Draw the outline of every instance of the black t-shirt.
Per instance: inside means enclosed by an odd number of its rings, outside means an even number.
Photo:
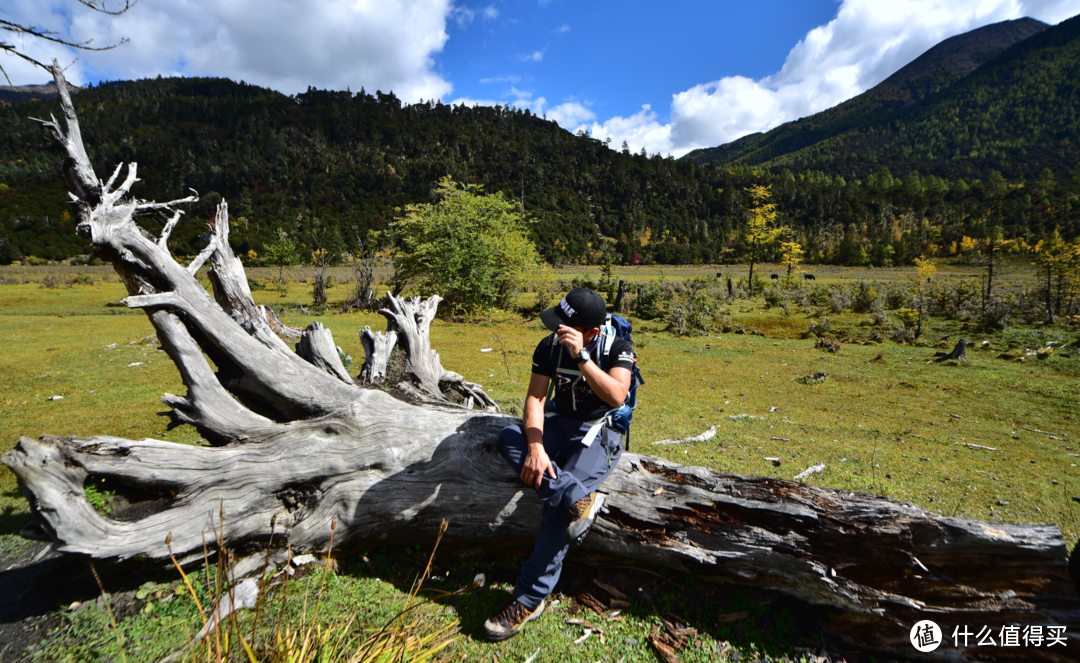
[[[556,384],[552,399],[557,413],[566,418],[581,421],[591,421],[599,418],[611,409],[611,405],[595,394],[580,371],[580,366],[565,347],[557,344],[555,334],[550,334],[539,343],[533,354],[532,372],[552,378]],[[613,340],[606,363],[601,364],[599,342],[594,347],[587,346],[593,361],[606,368],[609,373],[614,366],[632,370],[636,361],[636,355],[631,345],[623,339],[616,336]]]

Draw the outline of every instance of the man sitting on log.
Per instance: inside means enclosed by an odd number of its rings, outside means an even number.
[[[623,437],[607,420],[607,414],[623,404],[629,391],[635,356],[630,343],[613,335],[607,348],[602,347],[601,328],[606,322],[606,305],[601,296],[590,289],[578,288],[568,293],[558,305],[539,314],[542,322],[555,333],[544,338],[534,351],[531,377],[526,397],[522,424],[503,429],[498,437],[498,449],[526,485],[535,489],[543,507],[542,520],[534,551],[521,570],[512,599],[483,625],[486,639],[499,642],[514,636],[527,622],[543,613],[546,598],[557,584],[567,549],[582,542],[604,501],[598,489],[617,464],[622,452]],[[550,398],[552,402],[545,413],[545,402]]]

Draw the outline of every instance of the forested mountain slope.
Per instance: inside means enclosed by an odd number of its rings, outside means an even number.
[[[534,220],[531,234],[549,262],[601,261],[607,253],[617,262],[706,263],[739,260],[744,252],[739,233],[747,217],[748,185],[771,183],[781,220],[807,249],[808,260],[875,264],[904,263],[932,248],[978,232],[988,209],[1009,235],[1035,239],[1057,227],[1067,238],[1076,235],[1078,183],[1066,177],[1015,179],[1003,186],[1000,174],[976,173],[966,181],[914,175],[896,179],[877,165],[873,177],[859,179],[810,170],[757,170],[745,167],[702,167],[694,162],[619,152],[586,135],[576,136],[531,113],[503,107],[452,107],[437,102],[404,105],[393,95],[310,90],[294,97],[223,79],[162,79],[106,83],[80,91],[76,101],[91,158],[103,178],[120,162],[138,161],[141,181],[134,190],[142,198],[164,200],[185,196],[191,187],[202,195],[172,237],[176,252],[195,254],[204,223],[222,196],[230,202],[234,249],[258,254],[284,230],[309,249],[318,243],[334,251],[351,246],[357,236],[381,244],[390,243],[389,224],[405,204],[428,201],[434,183],[447,173],[459,181],[479,183],[518,202]],[[0,105],[0,264],[31,255],[56,260],[89,251],[76,234],[57,170],[59,154],[42,127],[30,119],[56,113],[55,101]]]
[[[983,178],[995,168],[1010,177],[1029,178],[1048,168],[1056,178],[1068,178],[1080,156],[1080,98],[1076,82],[1080,76],[1080,16],[1045,29],[1036,21],[1025,19],[988,26],[943,42],[873,89],[834,108],[712,150],[705,150],[686,156],[699,162],[752,165],[768,168],[810,169],[862,179],[885,168],[894,173],[918,172],[948,178]]]
[[[722,146],[697,150],[685,156],[701,164],[708,163],[725,164],[736,162],[756,165],[793,152],[854,128],[865,126],[892,112],[937,92],[958,81],[982,64],[1011,46],[1049,27],[1045,23],[1028,18],[989,25],[948,39],[933,47],[875,87],[834,107],[808,117],[784,124],[766,133],[754,133]]]

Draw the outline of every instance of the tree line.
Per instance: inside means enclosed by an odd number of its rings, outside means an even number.
[[[169,200],[196,189],[201,197],[172,237],[176,253],[197,253],[205,223],[222,197],[230,201],[234,250],[256,262],[285,233],[297,243],[299,254],[310,262],[318,249],[339,257],[360,239],[369,245],[401,242],[390,229],[410,205],[430,202],[442,178],[500,193],[531,220],[527,232],[548,263],[684,264],[746,261],[755,249],[745,233],[754,205],[753,187],[769,187],[779,224],[791,229],[787,240],[801,245],[804,262],[861,265],[909,264],[916,256],[943,253],[965,237],[984,237],[989,227],[1000,227],[1003,237],[1034,244],[1056,232],[1067,241],[1078,235],[1080,170],[1007,177],[994,169],[980,177],[948,179],[918,172],[895,173],[885,166],[860,179],[821,171],[707,165],[615,148],[586,134],[575,135],[525,109],[449,106],[437,101],[403,105],[393,94],[314,90],[293,96],[223,79],[160,79],[104,83],[79,92],[76,101],[95,168],[107,174],[120,162],[139,162],[139,197]],[[90,250],[73,231],[69,207],[57,172],[59,155],[33,117],[46,117],[57,109],[49,101],[0,106],[0,263],[29,258],[63,260]],[[776,261],[784,254],[779,242],[754,259]]]

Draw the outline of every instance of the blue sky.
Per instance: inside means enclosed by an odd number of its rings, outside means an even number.
[[[547,99],[551,105],[572,101],[586,102],[599,115],[630,115],[648,103],[666,119],[673,92],[725,76],[737,75],[760,78],[780,70],[790,49],[813,28],[834,18],[839,5],[835,0],[758,0],[754,2],[667,3],[663,8],[655,2],[628,0],[619,3],[519,0],[459,6],[468,11],[448,23],[449,40],[443,52],[435,56],[436,70],[454,85],[453,97],[474,99],[513,98],[515,90]]]
[[[141,0],[120,18],[97,14],[71,0],[3,0],[0,19],[52,29],[67,39],[105,45],[127,38],[130,42],[108,52],[75,54],[69,49],[30,40],[16,43],[37,59],[72,63],[67,76],[76,83],[162,76],[225,76],[292,94],[308,88],[394,91],[404,101],[439,99],[446,103],[509,104],[545,115],[570,131],[586,131],[618,148],[624,141],[635,151],[680,156],[695,148],[714,146],[818,112],[865,91],[943,39],[989,24],[1029,16],[1053,25],[1080,12],[1080,0],[773,0],[658,3],[630,0]],[[0,64],[16,84],[43,82],[48,76],[15,58],[0,56]],[[113,9],[123,0],[108,0]]]

